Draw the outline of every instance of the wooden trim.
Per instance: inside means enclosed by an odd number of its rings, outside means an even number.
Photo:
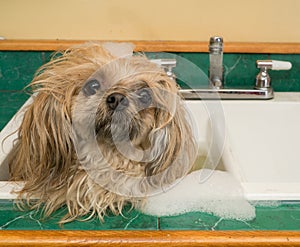
[[[2,230],[0,236],[0,246],[51,246],[85,246],[89,245],[98,246],[140,246],[144,247],[151,246],[177,246],[246,246],[300,246],[300,232],[285,231],[281,232],[277,231],[108,231],[59,231],[55,230],[51,231],[45,230],[38,231],[34,230],[22,231],[10,231]]]
[[[294,54],[300,54],[300,43],[269,43],[239,42],[224,42],[224,52],[229,53],[271,53]],[[136,46],[135,51],[154,52],[208,52],[208,42],[188,41],[115,41],[118,42],[133,42]],[[45,51],[64,50],[71,46],[86,42],[83,40],[0,40],[0,50],[17,51]]]

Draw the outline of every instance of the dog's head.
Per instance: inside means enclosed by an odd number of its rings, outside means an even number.
[[[65,188],[72,185],[78,172],[86,171],[94,181],[114,193],[124,194],[134,187],[138,187],[137,194],[130,192],[126,195],[141,196],[140,192],[149,192],[149,186],[156,188],[170,184],[187,173],[195,160],[196,149],[186,111],[179,95],[175,81],[168,77],[163,69],[142,56],[115,57],[100,44],[91,43],[68,50],[63,54],[42,67],[31,84],[37,93],[34,97],[34,101],[25,112],[24,119],[19,131],[19,138],[13,155],[9,162],[11,174],[14,179],[22,179],[26,181],[23,192],[44,198],[48,198],[47,193],[57,193],[58,188]],[[130,181],[130,188],[123,189],[128,177],[142,177],[144,180]]]
[[[77,95],[73,110],[73,116],[82,127],[83,131],[82,136],[87,134],[85,126],[89,126],[91,131],[96,134],[99,142],[109,146],[109,148],[117,142],[131,141],[135,147],[144,148],[149,145],[149,132],[154,129],[159,128],[167,118],[162,116],[162,109],[166,111],[164,115],[171,117],[170,111],[168,115],[168,108],[176,107],[174,105],[177,95],[177,89],[174,82],[169,79],[161,69],[143,57],[131,57],[129,58],[121,58],[114,60],[103,66],[89,77],[82,87],[81,92]],[[90,119],[92,115],[95,119]]]
[[[147,181],[153,185],[171,184],[175,179],[183,176],[188,172],[193,161],[195,152],[193,139],[187,116],[175,82],[167,76],[163,69],[154,64],[144,57],[138,56],[136,57],[118,58],[104,65],[92,74],[84,83],[78,95],[72,109],[73,126],[75,130],[77,154],[84,168],[91,169],[90,174],[103,186],[107,187],[107,184],[103,183],[103,176],[97,177],[105,171],[109,173],[115,170],[123,172],[128,175],[142,177],[147,176]],[[122,179],[118,176],[123,185],[128,177]],[[107,165],[113,169],[102,169]],[[101,170],[100,174],[97,170]],[[96,147],[96,150],[91,147]]]

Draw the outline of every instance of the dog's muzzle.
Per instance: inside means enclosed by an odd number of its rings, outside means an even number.
[[[107,96],[106,103],[111,110],[117,111],[121,111],[125,109],[129,106],[129,101],[126,97],[126,96],[120,93],[113,93]]]

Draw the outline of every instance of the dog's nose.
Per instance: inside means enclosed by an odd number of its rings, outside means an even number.
[[[129,102],[125,95],[124,95],[120,93],[112,93],[107,97],[106,102],[110,109],[119,111],[123,110],[129,106]]]

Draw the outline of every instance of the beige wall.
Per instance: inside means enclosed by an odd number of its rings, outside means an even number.
[[[175,0],[0,0],[0,35],[10,39],[89,39],[112,40],[182,40],[205,41],[212,35],[221,35],[227,41],[288,42],[300,42],[300,0]]]

